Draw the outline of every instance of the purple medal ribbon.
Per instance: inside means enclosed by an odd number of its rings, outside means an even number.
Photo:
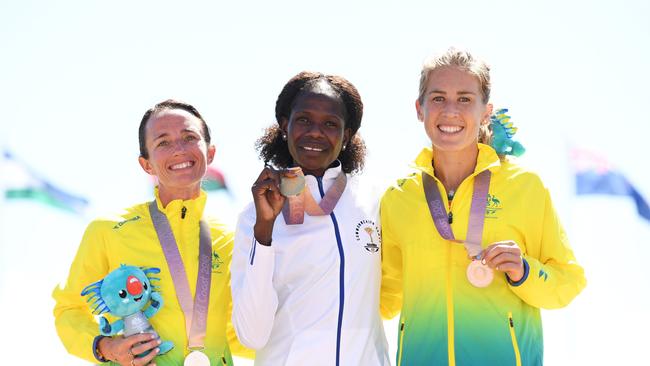
[[[487,199],[491,174],[490,170],[484,170],[475,177],[474,186],[466,241],[456,240],[448,220],[448,216],[437,185],[434,179],[428,174],[422,172],[422,177],[425,195],[432,219],[439,233],[444,239],[464,244],[466,250],[471,258],[477,257],[482,252],[482,237]]]
[[[158,208],[155,200],[149,204],[149,209],[153,223],[170,271],[176,291],[178,300],[185,317],[186,329],[189,349],[204,349],[204,340],[206,335],[207,315],[211,284],[211,239],[209,227],[204,220],[200,220],[199,265],[196,287],[196,294],[193,302],[185,268],[175,239],[167,218]]]

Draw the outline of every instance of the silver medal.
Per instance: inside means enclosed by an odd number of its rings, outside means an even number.
[[[292,196],[296,196],[300,194],[303,190],[305,186],[305,179],[303,174],[302,176],[301,168],[288,168],[287,170],[295,174],[295,176],[287,177],[289,176],[282,176],[280,180],[280,192],[284,197]]]

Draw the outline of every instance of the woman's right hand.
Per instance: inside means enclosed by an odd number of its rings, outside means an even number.
[[[153,361],[154,357],[158,355],[159,351],[158,347],[161,343],[160,339],[149,333],[136,334],[128,337],[119,336],[114,338],[106,337],[101,339],[98,344],[98,351],[107,359],[123,366],[142,366],[149,365],[156,366]],[[150,350],[152,351],[145,356],[141,357],[136,356]]]
[[[281,195],[279,189],[281,172],[276,170],[267,165],[260,174],[251,189],[256,210],[256,221],[254,229],[255,239],[261,244],[270,246],[273,227],[275,220],[281,211],[285,201],[285,197]]]

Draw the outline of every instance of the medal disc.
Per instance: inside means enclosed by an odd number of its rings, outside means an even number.
[[[303,190],[305,186],[305,180],[304,176],[300,175],[295,176],[291,177],[282,176],[280,182],[280,193],[286,197],[299,195]]]
[[[203,352],[197,351],[191,351],[186,357],[184,361],[184,366],[210,366],[210,361],[207,355],[206,356]]]
[[[494,275],[493,270],[486,265],[483,265],[479,260],[474,260],[467,266],[467,277],[470,283],[474,286],[480,288],[486,287],[492,282]]]

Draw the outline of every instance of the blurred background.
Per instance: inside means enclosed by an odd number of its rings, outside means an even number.
[[[86,363],[66,354],[53,326],[51,290],[65,278],[86,225],[96,216],[152,199],[152,182],[138,165],[137,129],[142,114],[155,103],[171,97],[193,103],[210,124],[218,154],[212,166],[224,175],[227,189],[211,190],[208,209],[230,224],[250,198],[249,188],[263,165],[256,157],[253,143],[274,120],[274,103],[285,82],[302,69],[343,75],[359,88],[365,107],[361,133],[369,149],[364,175],[382,189],[407,170],[408,164],[428,141],[414,110],[421,64],[429,54],[456,45],[486,59],[492,68],[492,101],[496,107],[507,107],[519,131],[515,137],[529,150],[519,161],[539,173],[549,187],[577,257],[586,270],[589,285],[568,308],[543,312],[547,365],[602,364],[638,364],[645,361],[647,337],[642,336],[650,327],[650,297],[646,264],[650,255],[650,214],[642,199],[650,197],[648,138],[650,131],[650,21],[650,3],[646,1],[447,1],[274,1],[270,2],[60,1],[0,1],[0,148],[3,152],[0,168],[0,310],[4,316],[2,333],[3,360],[32,365],[34,357],[55,365],[82,365]],[[393,361],[397,329],[395,320],[386,323]]]

